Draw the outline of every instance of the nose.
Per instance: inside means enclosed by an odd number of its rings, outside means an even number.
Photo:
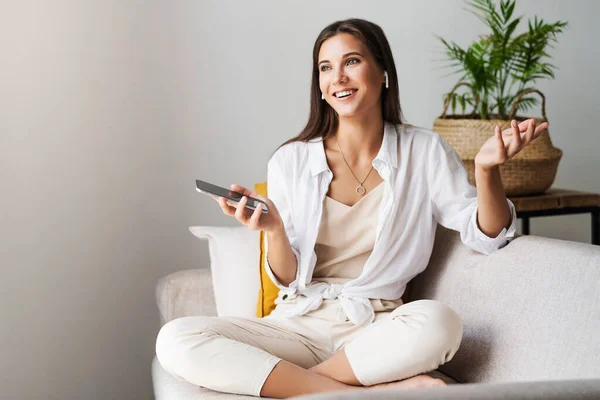
[[[339,84],[345,82],[346,78],[343,68],[338,68],[335,73],[333,83],[335,84]]]

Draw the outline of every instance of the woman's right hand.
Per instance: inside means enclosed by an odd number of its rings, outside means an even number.
[[[245,226],[253,230],[259,230],[267,232],[271,232],[283,229],[283,223],[279,213],[273,202],[268,198],[248,189],[236,184],[231,184],[231,190],[241,193],[245,196],[242,200],[235,205],[230,205],[225,198],[211,195],[219,204],[224,214],[229,216],[233,216]],[[261,209],[265,206],[261,205],[254,210],[248,209],[245,206],[247,202],[247,197],[252,197],[267,203],[268,213],[263,213]]]

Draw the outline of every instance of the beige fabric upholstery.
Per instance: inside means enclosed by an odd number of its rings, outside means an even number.
[[[550,382],[544,381],[513,383],[481,384],[472,384],[454,385],[442,388],[394,389],[381,389],[377,391],[377,395],[367,392],[350,391],[321,394],[297,397],[293,400],[357,400],[368,399],[389,400],[495,400],[566,400],[596,400],[600,398],[600,379],[596,380],[582,380],[554,381]]]
[[[474,252],[460,243],[458,233],[439,227],[433,254],[427,270],[412,281],[411,297],[435,299],[446,303],[461,315],[464,325],[463,342],[454,359],[439,369],[462,382],[512,382],[512,384],[459,385],[462,389],[451,387],[428,393],[442,396],[429,398],[485,398],[536,399],[557,393],[572,398],[600,398],[599,380],[531,383],[518,385],[516,381],[600,378],[600,247],[584,244],[531,236],[517,238],[506,247],[488,256]],[[160,279],[156,292],[162,322],[187,315],[216,315],[212,278],[209,269],[197,269],[178,272]],[[166,373],[155,358],[152,371],[156,400],[234,399],[239,397],[210,391],[179,381]],[[422,398],[425,392],[402,392],[406,398]],[[392,393],[385,398],[398,398],[398,394]],[[321,398],[337,398],[334,393]]]
[[[252,396],[244,396],[217,392],[181,381],[176,378],[163,369],[156,357],[152,361],[152,372],[154,392],[156,400],[243,400],[256,400],[260,398]]]
[[[160,279],[156,287],[156,297],[161,319],[161,325],[173,319],[186,316],[198,315],[213,316],[217,316],[211,273],[209,269],[195,269],[193,270],[184,270],[166,276]]]
[[[600,247],[580,243],[530,236],[519,237],[507,246],[488,256],[475,253],[461,245],[457,233],[440,228],[431,260],[427,269],[415,279],[411,298],[435,299],[450,305],[463,318],[464,332],[461,347],[452,361],[439,369],[462,382],[498,382],[555,379],[600,378]]]

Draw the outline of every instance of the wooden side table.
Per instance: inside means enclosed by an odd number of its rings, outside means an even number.
[[[515,206],[517,213],[517,218],[522,218],[522,233],[528,235],[530,232],[530,217],[563,215],[570,214],[587,213],[591,213],[591,222],[592,244],[596,245],[600,245],[600,194],[572,190],[556,189],[550,189],[544,193],[531,196],[509,197]]]

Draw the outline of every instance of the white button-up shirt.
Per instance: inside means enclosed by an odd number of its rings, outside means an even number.
[[[514,236],[516,228],[516,211],[511,201],[507,200],[513,220],[508,230],[504,228],[496,238],[490,238],[479,229],[477,222],[477,189],[470,184],[465,170],[457,153],[440,135],[430,130],[405,124],[397,125],[385,122],[383,143],[372,164],[384,181],[384,191],[378,215],[372,218],[377,224],[375,245],[359,277],[344,284],[331,284],[311,281],[316,261],[315,246],[323,210],[323,203],[333,177],[326,160],[322,137],[305,142],[292,142],[278,149],[269,160],[267,173],[268,195],[280,213],[293,251],[297,259],[297,277],[288,287],[281,284],[274,275],[265,253],[266,271],[280,291],[279,296],[300,297],[295,307],[285,313],[289,316],[301,315],[318,308],[324,299],[339,299],[348,319],[358,325],[370,324],[374,318],[374,311],[369,299],[397,300],[402,296],[408,282],[426,268],[432,251],[437,224],[460,232],[462,242],[478,252],[489,254],[507,244]],[[268,238],[265,242],[268,251]]]

